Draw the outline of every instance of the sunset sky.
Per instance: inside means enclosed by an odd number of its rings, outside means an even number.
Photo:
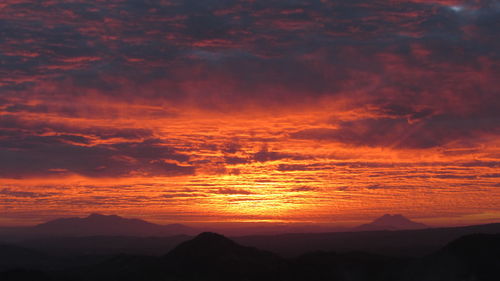
[[[454,0],[215,0],[1,0],[0,5],[0,225],[29,225],[60,217],[85,216],[93,212],[140,218],[159,223],[266,222],[354,225],[387,213],[399,213],[430,225],[455,225],[500,222],[500,0]]]

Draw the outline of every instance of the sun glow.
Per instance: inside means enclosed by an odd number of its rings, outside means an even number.
[[[68,5],[59,0],[30,5],[4,0],[0,12],[0,21],[7,26],[0,44],[2,66],[0,76],[0,220],[26,224],[63,216],[80,216],[95,212],[142,218],[161,223],[222,221],[227,222],[264,221],[333,223],[359,221],[376,213],[402,213],[421,220],[493,220],[500,204],[498,169],[500,165],[499,95],[496,20],[499,8],[490,1],[460,1],[456,0],[368,1],[318,1],[217,1],[217,5],[194,5],[189,1],[125,1],[87,1],[85,5]]]

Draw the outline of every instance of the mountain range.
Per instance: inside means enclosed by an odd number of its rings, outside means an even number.
[[[358,252],[341,253],[330,251],[313,251],[291,258],[285,258],[268,251],[239,244],[233,240],[215,233],[203,233],[193,238],[183,242],[165,254],[158,256],[128,255],[120,254],[93,263],[77,264],[57,269],[45,266],[40,269],[30,269],[29,264],[23,269],[22,265],[17,264],[15,268],[0,268],[0,280],[14,280],[18,281],[37,280],[64,281],[107,281],[111,280],[130,281],[140,280],[157,281],[175,280],[184,281],[196,281],[201,280],[212,281],[251,281],[255,280],[274,281],[316,281],[325,280],[348,281],[395,281],[428,280],[459,281],[465,280],[486,281],[498,281],[500,262],[500,234],[476,234],[463,236],[452,241],[430,254],[420,258],[395,257]],[[27,255],[36,258],[38,253],[31,254],[22,248],[20,256]],[[11,247],[10,252],[15,253],[16,249]]]
[[[9,243],[22,247],[60,256],[91,255],[111,255],[120,253],[127,254],[159,256],[171,250],[181,243],[189,240],[203,231],[199,229],[177,224],[169,225],[159,225],[136,219],[128,219],[117,216],[109,216],[97,214],[93,214],[84,218],[70,218],[53,220],[33,227],[17,228],[0,230],[0,243]],[[412,222],[400,215],[385,215],[371,223],[369,229],[376,229],[375,226],[382,226],[381,230],[366,231],[367,226],[360,226],[350,231],[346,229],[341,232],[330,232],[308,233],[306,229],[298,233],[285,233],[281,232],[256,235],[229,235],[233,240],[242,245],[254,247],[276,253],[282,256],[293,257],[312,251],[318,251],[322,250],[339,252],[360,251],[376,254],[417,257],[432,253],[453,240],[465,235],[477,233],[493,234],[500,233],[500,224],[494,224],[463,227],[437,228],[424,228],[423,224]],[[403,228],[418,228],[422,229],[410,229],[396,230]]]
[[[56,219],[31,227],[4,228],[0,230],[0,239],[8,239],[21,240],[31,238],[56,237],[76,237],[99,236],[121,236],[150,237],[154,236],[159,237],[178,235],[195,235],[202,232],[198,230],[182,224],[175,224],[161,225],[152,223],[142,220],[125,218],[115,215],[104,215],[95,213],[83,218],[76,217]]]
[[[100,236],[123,236],[146,237],[161,237],[179,235],[195,235],[201,233],[203,230],[180,224],[175,224],[161,225],[138,219],[125,218],[115,215],[104,215],[95,213],[83,218],[78,217],[62,218],[53,220],[31,227],[0,228],[0,240],[8,240],[8,238],[16,240],[24,240],[30,238],[57,237],[77,237]],[[339,232],[356,231],[393,230],[418,229],[428,228],[426,225],[414,222],[401,215],[385,215],[369,223],[351,229],[347,228],[328,228],[313,226],[302,226],[304,227],[292,226],[269,225],[263,226],[248,226],[237,228],[218,228],[204,229],[204,231],[214,231],[234,236],[262,234],[303,233]]]

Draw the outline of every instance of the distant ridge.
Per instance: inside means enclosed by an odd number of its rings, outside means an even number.
[[[430,228],[426,225],[421,223],[415,222],[407,218],[400,214],[396,214],[392,215],[390,214],[386,214],[376,219],[370,223],[361,225],[353,229],[353,231],[372,231],[395,230],[412,230]]]
[[[118,280],[123,281],[152,280],[205,281],[277,281],[281,280],[302,281],[321,281],[326,280],[349,281],[408,281],[412,280],[481,281],[498,281],[498,269],[500,265],[500,234],[473,234],[459,237],[447,242],[445,246],[441,245],[425,256],[409,258],[405,255],[389,256],[362,251],[340,253],[327,250],[310,252],[294,257],[282,257],[260,249],[243,246],[221,235],[214,233],[203,233],[181,244],[164,256],[148,256],[119,254],[103,259],[99,257],[91,262],[77,259],[64,264],[69,258],[62,256],[51,260],[31,250],[9,245],[0,248],[0,255],[4,260],[0,259],[0,280],[33,281],[65,281],[69,280],[92,281]],[[436,229],[407,231],[344,233],[350,237],[354,235],[362,235],[360,242],[369,241],[378,235],[392,241],[396,233],[412,235],[404,238],[406,244],[413,244],[420,232],[435,232]],[[307,239],[306,243],[314,243],[319,234],[315,234]],[[344,244],[346,240],[329,237],[328,241],[336,241]],[[282,234],[278,241],[290,242]],[[484,225],[483,227],[491,227],[496,225]],[[293,233],[288,239],[298,235]],[[441,229],[447,232],[451,229]]]
[[[157,236],[186,234],[190,235],[198,233],[195,229],[189,227],[181,224],[159,225],[142,220],[125,218],[115,215],[105,215],[94,213],[84,218],[75,217],[69,218],[63,218],[50,221],[37,225],[29,230],[34,234],[40,235],[61,236],[96,236],[100,235],[105,236],[113,235],[136,236]]]
[[[453,240],[463,236],[477,233],[488,234],[496,234],[500,233],[500,223],[490,224],[442,228],[429,228],[413,230],[375,231],[362,231],[327,233],[315,233],[270,235],[244,236],[232,238],[238,243],[262,249],[276,253],[282,256],[286,256],[290,257],[313,251],[333,251],[341,253],[361,251],[366,252],[390,256],[422,256],[430,254],[444,246]]]

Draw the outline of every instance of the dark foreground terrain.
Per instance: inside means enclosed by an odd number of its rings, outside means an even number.
[[[12,245],[0,245],[0,281],[47,280],[59,281],[138,280],[272,280],[343,280],[347,281],[368,280],[372,281],[447,280],[500,281],[500,234],[470,234],[457,239],[431,254],[419,257],[392,256],[361,252],[346,252],[316,251],[289,258],[285,258],[271,252],[241,245],[221,235],[213,233],[202,233],[194,238],[183,242],[163,255],[158,256],[125,254],[103,255],[49,255],[44,252]]]

